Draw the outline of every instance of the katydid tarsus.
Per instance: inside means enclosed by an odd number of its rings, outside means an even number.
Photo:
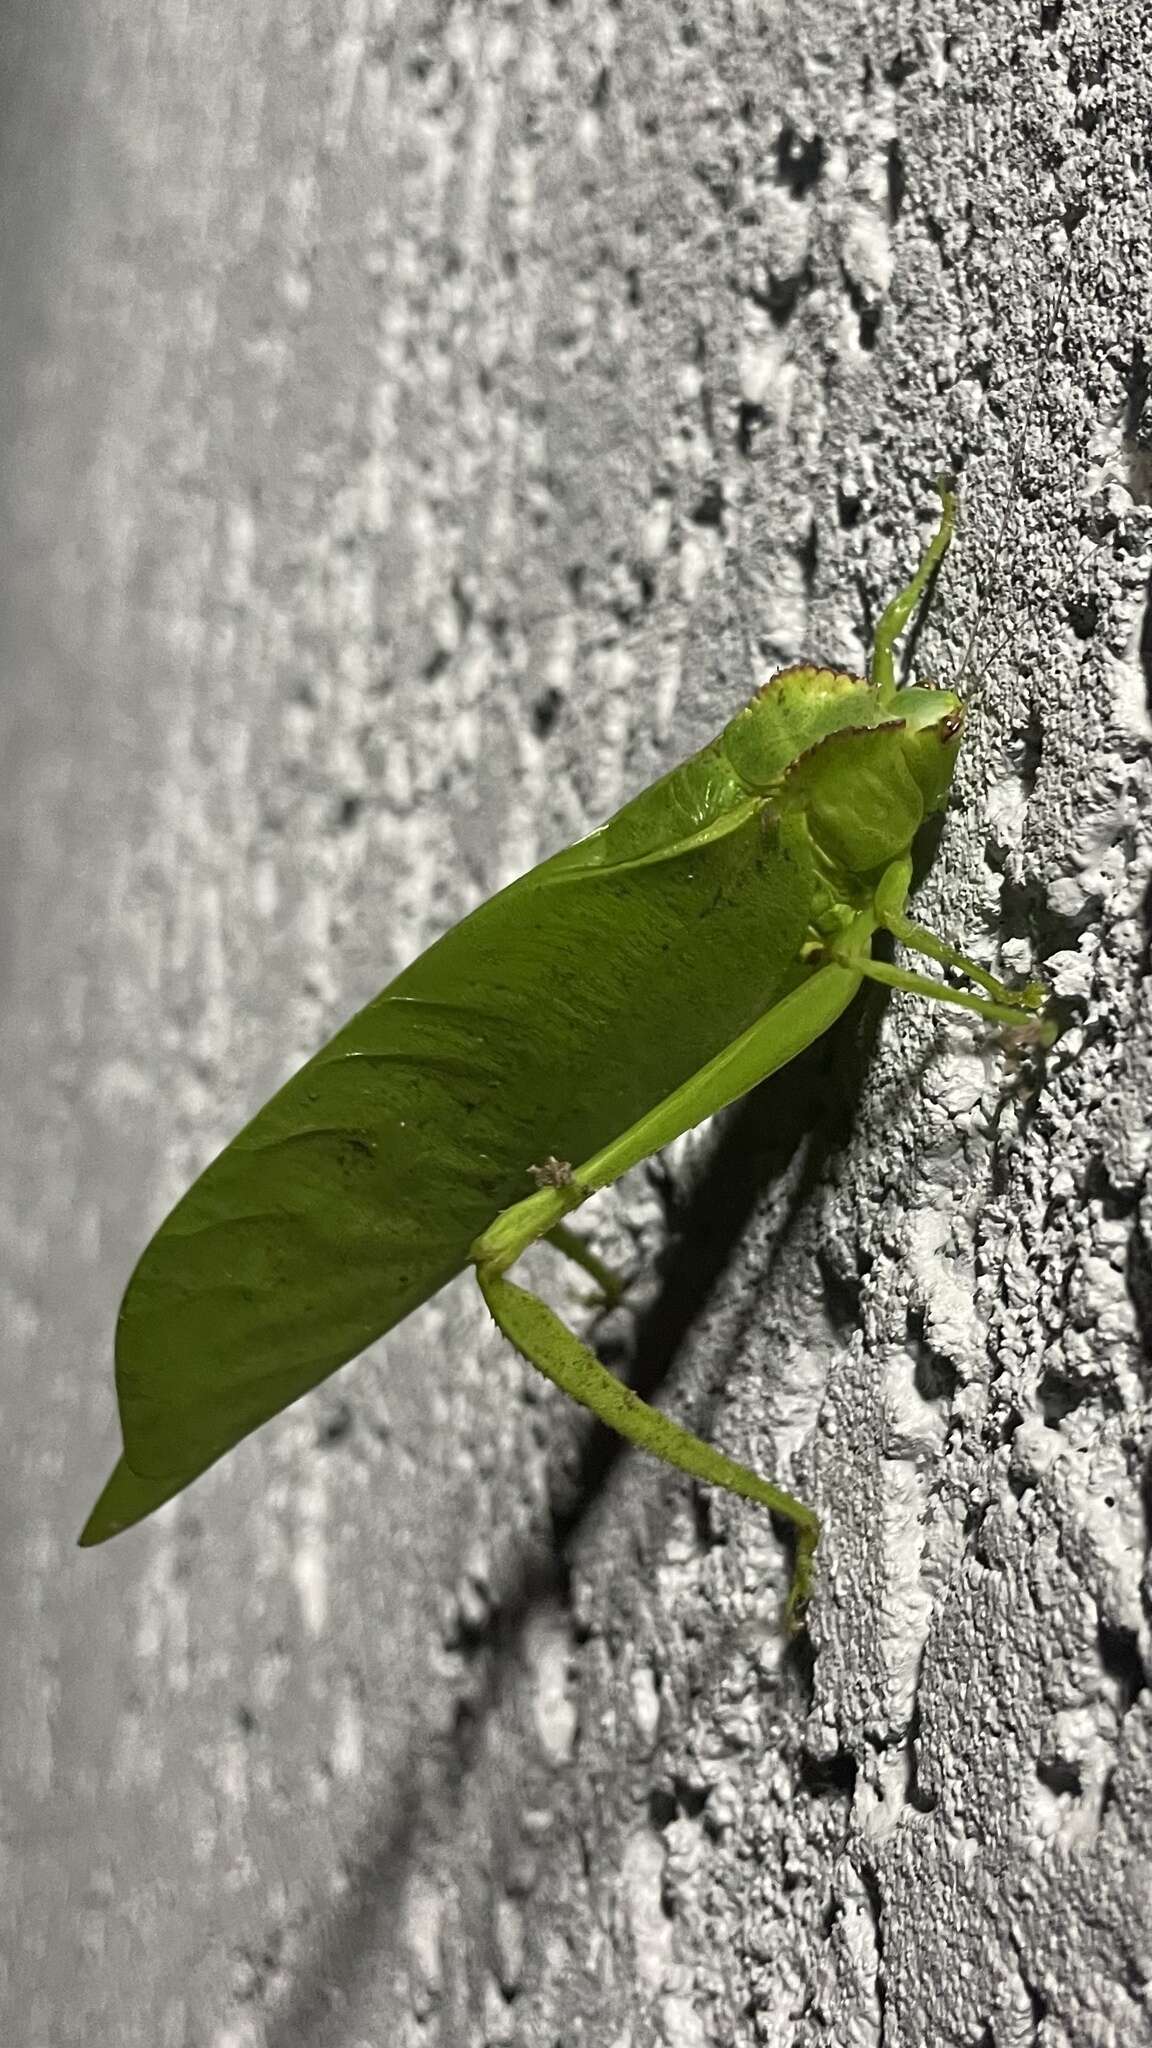
[[[907,916],[913,839],[927,816],[946,807],[965,715],[961,697],[944,688],[896,686],[895,648],[951,542],[955,499],[941,484],[942,517],[913,577],[880,617],[867,678],[807,664],[785,669],[760,689],[712,743],[634,799],[605,825],[512,884],[435,943],[284,1086],[193,1184],[144,1251],[126,1291],[117,1332],[117,1380],[124,1452],[80,1539],[96,1544],[152,1513],[247,1435],[399,1322],[470,1263],[498,1327],[528,1361],[625,1437],[696,1477],[755,1501],[793,1525],[796,1555],[788,1612],[795,1621],[808,1595],[819,1525],[812,1509],[653,1409],[621,1382],[543,1301],[507,1277],[514,1260],[541,1238],[610,1285],[597,1257],[564,1221],[589,1196],[780,1069],[832,1025],[867,978],[973,1012],[979,1019],[1048,1034],[1041,985],[1010,989]],[[967,977],[973,991],[871,957],[876,932]]]

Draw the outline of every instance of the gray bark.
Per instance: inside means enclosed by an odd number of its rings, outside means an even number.
[[[1143,0],[960,6],[953,0],[667,0],[665,5],[163,0],[26,4],[5,29],[3,317],[4,1241],[4,2038],[27,2048],[460,2048],[464,2045],[1089,2048],[1152,2041],[1152,1807],[1145,1467],[1152,1230],[1148,1177],[1149,565],[1152,37]],[[979,614],[979,688],[954,811],[919,902],[923,917],[1011,973],[1045,961],[1074,1019],[1041,1081],[968,1024],[905,998],[873,1005],[780,1085],[600,1203],[604,1244],[657,1262],[638,1309],[606,1331],[677,1416],[799,1489],[826,1518],[808,1653],[778,1633],[786,1560],[764,1517],[613,1448],[506,1352],[463,1283],[216,1469],[156,1521],[95,1554],[72,1544],[115,1449],[110,1333],[132,1257],[186,1180],[311,1047],[470,905],[608,812],[717,728],[767,669],[806,654],[859,665],[872,619],[911,565],[941,466],[962,471],[965,523],[916,653],[921,671],[951,677]]]

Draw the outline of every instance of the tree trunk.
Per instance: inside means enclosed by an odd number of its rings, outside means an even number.
[[[1152,1245],[1148,1184],[1149,578],[1152,36],[1145,1],[680,0],[490,6],[479,0],[26,1],[10,10],[2,153],[4,982],[5,1642],[1,1691],[9,2039],[23,2048],[746,2048],[1090,2048],[1152,2041],[1152,1790],[1145,1468]],[[942,468],[960,472],[964,516],[913,665],[975,693],[955,804],[917,906],[925,921],[1009,974],[1053,977],[1069,1027],[1042,1071],[969,1023],[906,997],[871,1002],[775,1085],[597,1203],[604,1247],[646,1262],[632,1308],[600,1326],[607,1357],[694,1428],[802,1493],[825,1519],[809,1636],[789,1647],[778,1628],[788,1560],[767,1518],[610,1443],[503,1347],[463,1281],[241,1449],[149,1524],[95,1553],[73,1541],[117,1447],[110,1354],[116,1305],[137,1250],[193,1173],[312,1048],[460,914],[703,743],[773,668],[804,656],[860,667],[878,611],[912,567]]]

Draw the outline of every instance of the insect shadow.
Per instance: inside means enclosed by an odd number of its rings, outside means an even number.
[[[329,2048],[346,2039],[358,1999],[386,1966],[404,1908],[405,1890],[418,1845],[445,1840],[459,1824],[492,1719],[523,1684],[526,1636],[534,1617],[570,1605],[570,1572],[583,1534],[621,1458],[635,1454],[614,1431],[589,1418],[575,1466],[552,1476],[547,1514],[535,1537],[503,1560],[488,1619],[469,1636],[470,1682],[451,1731],[430,1741],[425,1730],[414,1734],[411,1755],[348,1854],[348,1890],[316,1919],[286,2002],[267,2017],[266,2048]],[[635,1323],[629,1382],[647,1399],[672,1378],[686,1341],[732,1262],[758,1206],[804,1146],[805,1153],[763,1272],[769,1281],[831,1159],[846,1141],[890,992],[875,985],[863,991],[836,1026],[789,1065],[716,1120],[714,1141],[687,1189],[672,1202],[672,1237],[658,1266],[659,1290]],[[809,1690],[812,1657],[802,1636],[785,1651],[784,1678]],[[704,1411],[715,1411],[723,1392],[720,1375],[704,1400]],[[667,1486],[654,1516],[670,1511],[678,1487]],[[698,1407],[694,1425],[707,1428],[707,1414]]]
[[[1145,594],[1144,613],[1138,642],[1138,656],[1144,683],[1146,708],[1152,717],[1152,575],[1150,575]]]

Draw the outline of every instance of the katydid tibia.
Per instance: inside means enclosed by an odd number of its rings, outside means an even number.
[[[912,842],[925,817],[946,807],[965,713],[955,693],[930,687],[897,688],[893,651],[952,538],[954,497],[941,485],[943,516],[913,578],[880,618],[868,679],[816,666],[789,667],[766,684],[712,743],[627,804],[610,822],[512,884],[436,942],[287,1083],[191,1186],[142,1254],[124,1297],[117,1332],[117,1384],[125,1450],[80,1539],[97,1544],[156,1510],[242,1439],[424,1303],[470,1262],[498,1327],[524,1357],[622,1435],[693,1475],[756,1501],[794,1525],[796,1560],[788,1610],[794,1620],[807,1597],[819,1527],[814,1511],[644,1403],[539,1299],[507,1277],[518,1255],[543,1238],[608,1284],[602,1266],[563,1220],[590,1195],[778,1070],[833,1024],[867,976],[1012,1026],[1031,1016],[1043,1038],[1043,988],[1009,989],[907,917]],[[975,994],[870,957],[877,930],[971,980]]]

